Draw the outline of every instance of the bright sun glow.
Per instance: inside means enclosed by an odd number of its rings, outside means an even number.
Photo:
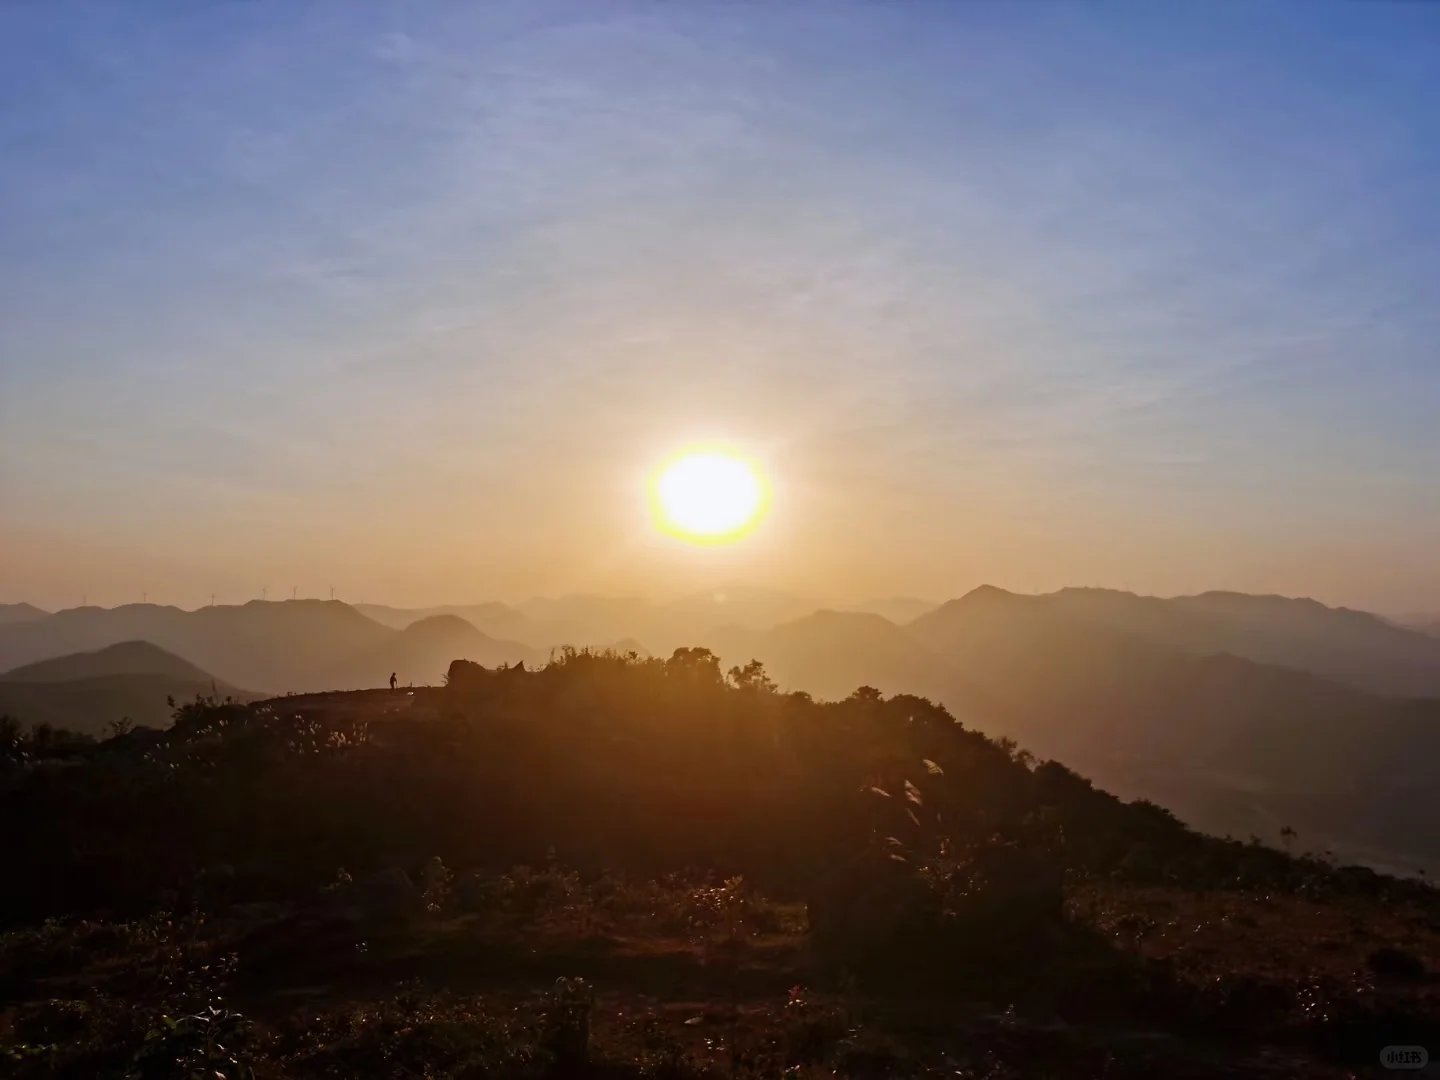
[[[735,455],[718,451],[687,452],[670,461],[658,471],[651,484],[652,507],[661,528],[673,535],[696,543],[722,543],[737,539],[750,532],[764,514],[768,498],[766,483],[754,465]]]

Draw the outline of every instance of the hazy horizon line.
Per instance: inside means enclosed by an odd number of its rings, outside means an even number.
[[[343,596],[257,596],[239,601],[216,600],[191,607],[145,599],[105,605],[87,603],[53,608],[27,600],[2,600],[0,607],[27,607],[48,615],[85,610],[112,611],[136,607],[154,607],[193,613],[212,608],[240,608],[258,604],[335,603],[353,608],[376,607],[406,613],[496,605],[521,614],[526,605],[572,601],[639,602],[659,609],[695,600],[709,593],[717,597],[728,591],[742,591],[813,606],[813,611],[854,611],[866,606],[894,603],[925,605],[934,609],[987,588],[1016,596],[1044,597],[1071,591],[1108,592],[1164,601],[1177,600],[1217,594],[1316,603],[1330,610],[1363,612],[1390,620],[1422,620],[1437,617],[1440,613],[1416,610],[1390,611],[1330,602],[1314,597],[1272,592],[1261,593],[1217,587],[1188,592],[1162,594],[1109,585],[1067,585],[1047,590],[1024,590],[984,582],[941,599],[902,594],[880,595],[846,599],[834,599],[763,586],[734,584],[676,594],[666,598],[641,593],[582,591],[554,594],[535,594],[514,602],[495,598],[434,603],[397,603],[380,600],[350,599]]]

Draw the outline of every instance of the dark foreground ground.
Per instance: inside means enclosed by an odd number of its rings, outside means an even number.
[[[275,1078],[478,1080],[490,1077],[835,1077],[1066,1078],[1327,1078],[1404,1075],[1379,1064],[1386,1045],[1426,1045],[1440,1057],[1440,904],[1353,896],[1319,899],[1255,890],[1197,890],[1092,877],[1067,882],[1065,924],[1040,939],[950,941],[942,963],[921,943],[910,959],[883,957],[861,972],[814,954],[803,903],[767,899],[744,881],[691,870],[654,880],[571,872],[557,862],[496,875],[432,862],[354,880],[337,866],[332,885],[277,903],[228,903],[223,879],[148,916],[54,920],[0,934],[0,1077],[137,1080]],[[376,721],[432,711],[437,695],[381,692],[285,699],[298,714],[338,709]]]
[[[1289,899],[1080,886],[1071,898],[1071,918],[1085,941],[939,991],[909,985],[900,971],[878,988],[810,961],[802,906],[767,903],[738,883],[592,881],[553,868],[456,883],[437,880],[412,912],[361,910],[335,896],[289,905],[242,905],[216,915],[157,916],[139,921],[52,923],[0,939],[5,1060],[0,1072],[19,1077],[390,1077],[469,1078],[537,1075],[827,1077],[1338,1077],[1377,1074],[1381,1046],[1413,1041],[1405,1016],[1432,1014],[1440,987],[1419,969],[1377,975],[1375,955],[1385,942],[1428,970],[1440,967],[1440,936],[1433,918],[1418,912],[1328,908]],[[1171,964],[1195,995],[1182,1010],[1156,1000],[1151,1016],[1129,991],[1108,953],[1086,954],[1103,941],[1121,955]]]

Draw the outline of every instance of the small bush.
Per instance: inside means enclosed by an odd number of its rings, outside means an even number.
[[[144,1042],[133,1058],[124,1080],[253,1080],[254,1071],[248,1050],[252,1039],[252,1023],[240,1013],[211,1006],[196,1013],[178,1017],[162,1016],[146,1035]]]
[[[574,1069],[586,1063],[589,1058],[591,1016],[595,1005],[595,996],[592,987],[582,978],[567,979],[563,978],[557,981],[546,1001],[543,1043],[559,1069]]]
[[[1410,981],[1418,981],[1426,976],[1426,968],[1424,962],[1412,954],[1398,948],[1386,946],[1375,950],[1367,957],[1367,966],[1374,973],[1382,977]]]

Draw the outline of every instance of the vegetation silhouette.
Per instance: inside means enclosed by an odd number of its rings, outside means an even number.
[[[41,726],[23,737],[7,727],[8,760],[31,763],[0,791],[0,813],[27,822],[0,893],[0,910],[7,918],[147,905],[156,889],[185,889],[188,875],[216,861],[235,866],[237,887],[254,900],[321,883],[340,865],[358,871],[419,863],[435,854],[451,865],[509,867],[554,847],[576,869],[658,872],[686,866],[715,867],[794,894],[861,852],[879,852],[914,869],[957,869],[987,846],[1010,844],[1043,851],[1061,870],[1207,888],[1262,885],[1316,891],[1379,887],[1408,894],[1428,887],[1192,832],[1157,805],[1120,802],[1057,762],[1036,763],[1013,743],[972,731],[927,699],[860,688],[844,701],[822,703],[802,693],[779,693],[757,662],[725,672],[708,649],[679,649],[667,660],[565,648],[538,671],[454,663],[429,719],[372,721],[298,697],[254,705],[203,697],[177,707],[168,733],[139,730],[96,741]]]

